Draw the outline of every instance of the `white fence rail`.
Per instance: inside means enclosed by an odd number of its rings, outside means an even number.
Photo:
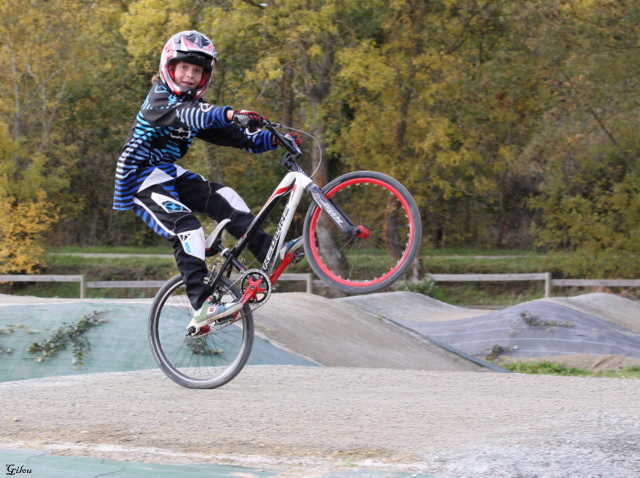
[[[514,281],[544,281],[545,297],[551,297],[552,287],[640,287],[640,280],[628,279],[553,279],[550,272],[544,273],[506,274],[433,274],[429,276],[435,282],[491,282]],[[87,281],[84,275],[0,275],[0,282],[79,282],[80,298],[85,298],[87,288],[160,288],[166,281],[151,280],[147,281]],[[301,281],[306,282],[306,293],[313,293],[314,286],[321,286],[323,282],[316,279],[313,273],[292,273],[288,274],[282,274],[279,280],[284,281]]]
[[[428,276],[435,282],[491,282],[514,281],[544,281],[545,285],[545,297],[550,297],[553,281],[550,273],[544,273],[505,274],[433,274]]]
[[[87,281],[84,275],[0,275],[0,283],[5,282],[79,282],[79,298],[85,298],[87,289],[92,288],[160,288],[167,282],[162,280],[136,281]],[[310,273],[306,273],[296,274],[293,273],[289,274],[282,274],[279,281],[302,281],[306,282],[306,288],[308,293],[312,293],[314,282],[317,286],[322,282],[314,279],[314,275]]]
[[[85,298],[86,294],[86,283],[84,275],[25,275],[0,275],[0,282],[80,282],[80,298]]]
[[[494,282],[501,281],[544,281],[545,298],[551,296],[552,287],[594,287],[609,286],[632,287],[640,287],[640,280],[626,279],[553,279],[550,272],[543,273],[523,274],[434,274],[430,276],[434,282],[481,282],[490,281]]]
[[[165,281],[88,281],[86,288],[160,288],[167,282]],[[306,282],[308,293],[312,293],[314,280],[313,281],[314,275],[310,273],[305,273],[297,274],[293,273],[287,274],[285,273],[280,276],[279,281],[302,281]],[[235,280],[240,276],[232,275],[232,280]],[[320,281],[314,281],[317,283]]]

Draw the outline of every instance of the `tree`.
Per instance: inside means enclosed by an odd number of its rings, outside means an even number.
[[[42,175],[43,157],[33,158],[27,167],[18,172],[18,166],[21,161],[18,144],[10,139],[7,125],[0,122],[0,202],[3,206],[0,210],[0,273],[34,273],[43,265],[40,258],[43,251],[41,244],[42,235],[47,232],[58,218],[57,210],[52,207],[39,181]]]
[[[389,171],[411,188],[419,202],[425,221],[425,230],[435,246],[449,245],[490,240],[490,221],[484,212],[502,197],[501,179],[511,170],[515,149],[526,140],[527,123],[522,124],[522,111],[530,108],[525,98],[516,101],[503,90],[510,79],[500,75],[506,61],[499,56],[508,42],[509,32],[504,17],[505,2],[395,0],[390,3],[383,29],[383,41],[363,43],[340,53],[342,89],[339,93],[345,113],[340,145],[352,167]],[[522,89],[513,93],[516,98],[522,97]]]
[[[79,74],[73,77],[64,106],[66,115],[57,125],[61,140],[75,147],[79,159],[70,175],[68,187],[64,190],[67,202],[80,201],[74,214],[65,214],[65,218],[56,226],[54,239],[58,243],[91,245],[95,244],[112,245],[153,243],[154,238],[133,214],[117,213],[112,210],[115,170],[117,159],[139,108],[150,87],[150,79],[155,69],[147,70],[135,63],[127,48],[129,37],[126,31],[121,33],[121,20],[126,10],[126,3],[99,0],[84,12],[84,17],[76,19],[81,26],[83,35],[81,47],[89,54],[80,57]]]
[[[622,0],[618,2],[569,2],[558,5],[548,1],[531,19],[546,25],[535,39],[541,54],[547,59],[544,82],[549,92],[549,107],[541,118],[540,124],[526,151],[528,157],[544,166],[544,177],[540,184],[540,194],[530,203],[541,212],[541,224],[533,229],[539,246],[554,249],[570,249],[578,252],[580,260],[573,264],[573,272],[578,275],[635,277],[640,271],[640,259],[638,255],[637,226],[640,221],[638,180],[640,176],[639,143],[636,132],[640,121],[640,111],[636,93],[640,88],[637,20],[640,16],[640,8],[636,2]]]
[[[336,114],[330,95],[338,69],[335,59],[341,49],[358,42],[375,32],[380,21],[378,10],[383,8],[383,2],[359,0],[308,0],[302,3],[292,0],[261,4],[247,0],[237,0],[209,8],[202,25],[205,32],[211,32],[221,56],[219,80],[224,89],[219,90],[221,101],[240,101],[263,107],[264,111],[277,117],[290,117],[293,124],[309,131],[320,140],[321,149],[312,149],[312,170],[318,169],[316,180],[321,185],[326,184],[330,178],[327,149],[329,142],[327,128],[330,118]]]
[[[282,117],[292,122],[291,126],[309,131],[319,142],[319,148],[311,147],[311,165],[307,169],[315,172],[315,181],[322,187],[331,179],[328,126],[331,117],[336,115],[335,106],[331,100],[331,93],[338,69],[335,56],[341,49],[358,42],[375,32],[380,19],[378,11],[383,5],[381,1],[347,0],[309,0],[302,2],[287,0],[264,4],[249,1],[236,0],[209,8],[202,24],[203,32],[211,32],[221,57],[216,80],[220,86],[218,99],[226,103],[247,105],[265,112],[269,116]],[[339,258],[336,250],[333,257],[337,264]]]
[[[322,185],[347,169],[372,169],[388,173],[407,185],[419,202],[430,246],[531,247],[577,250],[584,258],[576,272],[614,274],[613,262],[625,276],[640,268],[635,261],[639,167],[638,54],[640,6],[632,0],[601,2],[590,0],[511,2],[504,0],[278,0],[264,3],[251,0],[182,1],[144,0],[122,2],[66,0],[42,2],[9,0],[0,5],[0,49],[7,61],[1,73],[0,111],[6,124],[0,131],[3,144],[1,197],[28,214],[28,205],[47,200],[54,217],[58,208],[65,218],[56,220],[52,240],[81,243],[151,243],[154,235],[132,215],[111,213],[113,177],[117,155],[157,69],[161,48],[172,33],[193,28],[208,34],[219,50],[219,63],[206,99],[214,104],[254,109],[274,119],[311,132],[320,140],[321,148],[304,142],[313,159],[305,166]],[[237,151],[197,144],[183,162],[186,167],[238,189],[255,212],[280,176],[275,153],[256,157]],[[389,211],[387,229],[393,230],[393,212]]]
[[[77,160],[74,147],[62,142],[56,126],[65,115],[63,107],[73,76],[78,74],[77,67],[83,56],[74,26],[82,6],[71,0],[59,0],[45,3],[8,0],[0,5],[0,52],[5,60],[5,67],[0,72],[0,108],[8,123],[0,125],[0,139],[4,144],[0,159],[2,174],[0,181],[0,197],[5,205],[2,212],[0,267],[9,272],[32,271],[39,262],[40,249],[37,245],[43,233],[49,230],[58,218],[56,199],[67,184],[69,170]],[[70,212],[74,208],[71,202],[64,212]]]

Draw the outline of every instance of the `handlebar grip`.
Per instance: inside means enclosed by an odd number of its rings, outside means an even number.
[[[270,123],[264,127],[273,134],[278,140],[283,147],[290,153],[294,155],[299,155],[300,151],[298,147],[291,144],[289,140],[281,133],[275,127],[281,127],[281,125],[274,123]]]

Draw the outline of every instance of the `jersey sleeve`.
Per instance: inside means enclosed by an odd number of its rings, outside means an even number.
[[[156,83],[144,103],[141,111],[146,121],[153,127],[188,128],[198,138],[216,145],[234,147],[253,153],[261,153],[278,148],[273,144],[272,135],[269,131],[260,131],[253,133],[226,119],[226,112],[232,108],[228,106],[222,107],[215,106],[200,100],[193,102],[187,102],[183,101],[169,90],[167,86],[162,83]]]
[[[204,129],[197,132],[196,137],[216,145],[234,147],[253,153],[261,153],[277,149],[277,145],[273,144],[272,134],[267,131],[258,131],[252,134],[245,129],[238,126],[234,123],[232,123],[222,128]]]
[[[226,111],[231,107],[219,107],[201,101],[187,102],[182,100],[168,89],[163,83],[156,83],[142,106],[141,111],[146,121],[153,127],[159,127],[188,128],[195,131],[208,128],[219,128],[232,124],[226,118]]]

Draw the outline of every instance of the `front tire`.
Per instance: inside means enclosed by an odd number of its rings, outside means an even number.
[[[186,328],[193,314],[193,309],[186,295],[186,291],[181,276],[177,275],[168,281],[158,292],[153,302],[149,318],[148,329],[149,341],[154,358],[162,371],[172,380],[182,386],[189,388],[209,389],[219,387],[229,382],[243,369],[250,355],[254,338],[254,325],[251,310],[247,304],[239,313],[241,318],[231,324],[219,327],[208,334],[200,337],[188,337]],[[217,291],[225,302],[240,300],[242,295],[239,288],[231,283],[230,279],[222,277]]]
[[[306,256],[315,273],[327,284],[347,294],[361,294],[377,292],[390,286],[402,277],[411,266],[419,251],[422,231],[420,215],[414,199],[405,187],[396,180],[382,173],[366,171],[361,171],[346,174],[332,181],[323,189],[323,193],[337,205],[354,224],[363,230],[361,237],[352,237],[343,233],[320,207],[313,203],[307,213],[304,225],[304,236]]]

